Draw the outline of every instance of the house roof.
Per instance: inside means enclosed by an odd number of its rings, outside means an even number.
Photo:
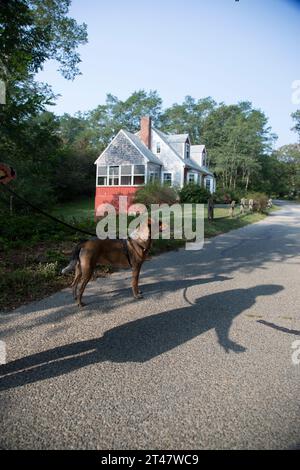
[[[191,149],[190,147],[191,153],[202,153],[205,148],[205,145],[191,145]]]
[[[192,145],[191,148],[191,153],[192,159],[194,155],[201,154],[206,148],[206,146],[204,145]],[[201,168],[196,162],[195,164],[199,167],[200,167],[202,172],[206,173],[208,175],[213,176],[213,173],[203,166]]]
[[[183,159],[176,150],[173,146],[171,146],[169,141],[168,140],[168,135],[159,130],[155,128],[151,129],[154,130],[161,138],[169,147],[173,152],[182,162],[184,165],[184,161]]]
[[[193,170],[200,171],[208,176],[213,174],[206,168],[199,165],[192,159],[187,160],[183,158],[172,144],[184,143],[189,138],[188,134],[175,134],[169,135],[164,133],[156,128],[152,128],[169,147],[177,158],[181,161],[182,165],[188,168]],[[140,131],[134,134],[123,129],[119,131],[119,132],[102,153],[98,158],[95,163],[97,163],[101,157],[109,148],[115,140],[119,134],[123,134],[130,142],[139,152],[146,160],[154,164],[161,166],[163,165],[162,161],[144,144],[140,137]],[[200,153],[205,149],[205,145],[191,145],[191,154]]]
[[[206,174],[206,175],[210,175],[213,176],[213,174],[205,167],[199,165],[195,162],[190,160],[189,162],[185,161],[186,167],[189,168],[199,171]]]
[[[208,169],[199,165],[194,161],[190,159],[189,160],[185,160],[181,157],[173,146],[168,144],[172,143],[168,140],[170,136],[158,130],[155,127],[154,131],[165,141],[176,155],[182,162],[187,168],[192,169],[203,172],[203,173],[207,174],[212,175],[212,173],[208,171]],[[205,147],[205,145],[193,145],[195,146],[191,146],[191,148],[196,147],[202,148],[202,152]],[[178,134],[179,139],[183,139],[183,136],[188,136],[188,134]],[[181,142],[185,142],[187,137],[185,137],[185,139],[181,141]],[[170,135],[174,138],[177,137],[176,135]],[[197,154],[200,151],[198,150]]]
[[[101,161],[101,158],[109,149],[113,143],[118,137],[122,133],[129,141],[147,161],[162,166],[162,162],[156,157],[136,135],[122,129],[117,134],[112,140],[106,148],[100,155],[95,162],[96,165],[100,159]]]
[[[187,134],[165,134],[166,139],[171,143],[185,143],[188,138],[189,140],[189,134],[185,133]]]
[[[123,130],[123,132],[127,137],[138,149],[146,159],[152,163],[158,164],[158,165],[162,166],[162,162],[153,154],[151,150],[147,148],[147,147],[136,134],[131,133],[125,130]]]

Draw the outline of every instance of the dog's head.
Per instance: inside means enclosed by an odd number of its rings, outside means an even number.
[[[150,217],[148,217],[148,224],[149,236],[153,235],[153,231],[157,231],[157,225],[159,233],[162,233],[167,227],[166,223],[165,225],[161,220],[158,221],[158,225],[156,220]]]
[[[157,221],[151,217],[147,217],[141,225],[135,230],[134,230],[130,236],[134,239],[140,239],[144,241],[146,241],[154,237],[158,230],[159,233],[163,232],[167,228],[166,224],[163,224],[161,220]]]

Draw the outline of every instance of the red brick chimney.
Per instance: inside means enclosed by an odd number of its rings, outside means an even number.
[[[140,127],[141,127],[140,133],[140,137],[143,142],[147,147],[147,148],[151,149],[151,117],[149,116],[145,116],[141,118],[141,123]]]

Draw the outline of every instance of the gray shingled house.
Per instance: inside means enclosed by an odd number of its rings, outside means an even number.
[[[150,181],[158,180],[165,184],[180,187],[189,182],[205,186],[211,192],[215,192],[215,179],[212,172],[207,168],[207,153],[204,145],[191,145],[189,134],[166,134],[151,126],[151,117],[142,117],[140,131],[134,134],[122,129],[118,133],[96,161],[96,193],[95,206],[96,210],[100,203],[114,203],[119,195],[126,195],[131,200],[138,187]]]

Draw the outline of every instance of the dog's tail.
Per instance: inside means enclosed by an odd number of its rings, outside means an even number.
[[[70,262],[63,270],[62,268],[61,274],[67,274],[74,270],[78,261],[79,261],[79,257],[80,251],[82,247],[87,240],[82,240],[77,244],[73,250],[71,257]]]

